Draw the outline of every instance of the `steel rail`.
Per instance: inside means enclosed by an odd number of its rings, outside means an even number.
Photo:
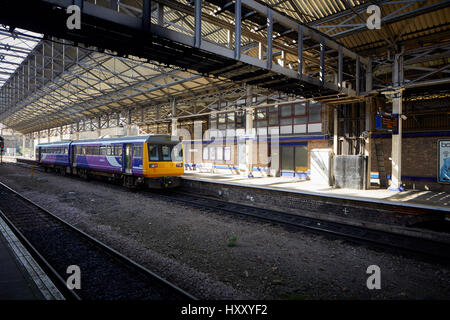
[[[183,299],[196,300],[196,298],[190,294],[156,274],[103,243],[65,221],[16,191],[0,181],[0,187],[6,189],[25,202],[31,205],[58,223],[66,227],[73,231],[79,236],[107,254],[110,257],[124,265],[132,268],[148,279],[153,281],[166,288]],[[57,280],[56,281],[55,285],[66,294],[70,290],[66,288],[66,283],[62,278],[46,260],[39,253],[31,244],[29,240],[14,225],[10,219],[8,219],[4,213],[0,211],[5,218],[5,220],[19,239],[24,240],[22,244],[31,249],[31,253],[35,255],[38,259],[40,261],[44,263],[41,267],[51,271],[50,276]],[[75,293],[66,295],[70,299],[80,300],[81,298]],[[60,285],[62,281],[64,285]]]
[[[373,246],[398,253],[406,253],[432,260],[439,263],[450,264],[450,243],[448,243],[385,231],[373,229],[316,218],[309,217],[298,214],[290,213],[229,202],[212,198],[178,192],[171,190],[171,194],[156,193],[157,195],[173,201],[177,201],[186,204],[201,208],[220,211],[274,223],[280,225],[284,225],[310,232],[334,237],[365,245]]]

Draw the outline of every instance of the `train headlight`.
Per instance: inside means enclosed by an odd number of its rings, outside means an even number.
[[[176,167],[181,167],[184,165],[182,163],[178,163],[177,162]]]
[[[152,168],[158,168],[158,164],[150,164],[149,167]]]

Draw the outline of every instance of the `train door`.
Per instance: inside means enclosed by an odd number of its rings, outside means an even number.
[[[123,172],[126,174],[132,174],[133,159],[132,156],[132,144],[126,144],[124,145],[123,160]]]
[[[72,146],[71,150],[71,154],[72,162],[73,167],[76,167],[77,163],[76,165],[77,151],[77,146]],[[70,151],[70,146],[69,149]]]

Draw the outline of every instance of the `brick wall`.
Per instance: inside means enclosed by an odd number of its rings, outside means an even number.
[[[406,188],[412,189],[413,188],[425,190],[444,191],[450,191],[450,185],[437,183],[437,142],[441,139],[450,139],[450,136],[446,137],[404,137],[402,141],[402,172],[403,182]],[[379,138],[373,140],[381,141],[385,156],[386,172],[389,176],[391,173],[391,163],[389,159],[391,152],[391,138]],[[378,169],[375,152],[375,147],[372,143],[372,173],[378,173]]]

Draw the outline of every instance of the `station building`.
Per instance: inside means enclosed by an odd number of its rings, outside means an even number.
[[[112,136],[166,133],[183,138],[186,171],[239,174],[245,177],[291,177],[339,188],[380,188],[449,191],[447,164],[450,152],[446,143],[450,139],[449,70],[450,58],[449,7],[447,1],[381,1],[377,5],[383,18],[379,29],[362,22],[361,17],[369,18],[370,2],[338,3],[318,0],[316,6],[294,0],[281,3],[246,1],[225,3],[215,1],[176,1],[154,1],[147,16],[143,14],[148,8],[132,1],[88,2],[92,9],[84,12],[85,18],[103,22],[106,27],[96,33],[87,27],[76,33],[57,29],[57,22],[43,19],[47,7],[36,5],[23,10],[42,11],[43,15],[33,15],[33,23],[19,19],[22,8],[14,6],[5,7],[0,18],[19,27],[1,29],[9,46],[4,47],[6,78],[0,80],[1,111],[0,121],[8,127],[23,134],[22,150],[33,150],[36,143],[60,140],[73,140]],[[150,42],[138,41],[129,46],[129,38],[147,37]],[[302,6],[310,13],[302,15]]]

